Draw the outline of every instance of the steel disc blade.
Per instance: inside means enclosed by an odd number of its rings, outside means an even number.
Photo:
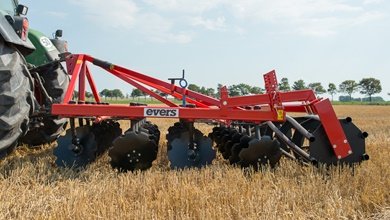
[[[171,148],[171,142],[176,138],[180,138],[181,133],[183,133],[186,129],[181,122],[177,122],[174,124],[175,125],[168,128],[168,134],[166,135],[167,145],[167,150],[169,151]]]
[[[103,121],[103,122],[96,124],[95,123],[92,127],[92,131],[95,135],[95,139],[98,145],[97,148],[97,156],[102,155],[108,148],[112,146],[112,144],[113,140],[122,134],[122,131],[120,127],[119,123],[110,121]]]
[[[148,134],[142,133],[136,133],[132,131],[129,131],[115,140],[112,147],[109,151],[109,157],[111,158],[111,162],[112,167],[121,171],[125,171],[144,170],[149,168],[152,166],[152,162],[156,159],[157,152],[156,151],[157,147],[155,142],[150,140]]]
[[[248,143],[254,138],[247,135],[243,135],[240,139],[239,143],[234,145],[232,148],[231,152],[231,156],[229,158],[229,162],[232,164],[236,163],[240,161],[239,154],[243,148],[248,148],[249,144]]]
[[[72,134],[70,130],[67,130],[66,135],[59,138],[57,142],[58,146],[54,150],[54,154],[57,158],[55,162],[57,166],[64,167],[74,167],[72,168],[84,167],[95,160],[96,158],[97,144],[95,140],[95,135],[91,132],[91,128],[88,126],[84,126],[76,128],[77,137],[78,137],[80,141],[81,151],[76,153],[72,150],[73,146],[72,141]]]
[[[199,168],[211,164],[216,154],[215,150],[212,149],[212,140],[209,138],[202,135],[202,137],[197,136],[194,141],[195,141],[197,149],[193,152],[189,148],[190,140],[188,132],[183,132],[180,137],[173,140],[171,144],[171,148],[168,152],[168,157],[170,161],[171,165],[170,165],[172,169],[182,169],[188,167],[197,167]],[[193,153],[197,155],[192,160],[190,156]]]
[[[150,139],[155,141],[158,146],[160,139],[160,133],[159,129],[157,125],[153,124],[150,122],[147,122],[141,126],[146,129],[150,135]]]
[[[203,136],[201,139],[195,140],[198,144],[199,151],[198,151],[200,159],[200,160],[197,167],[201,167],[212,164],[212,162],[215,158],[216,156],[216,152],[212,147],[212,141],[210,138]]]
[[[188,150],[189,138],[187,137],[182,137],[180,138],[175,138],[170,144],[170,149],[168,149],[168,158],[170,162],[170,167],[173,169],[181,168],[190,167],[193,165],[192,161],[188,160]]]
[[[230,164],[234,164],[239,162],[240,161],[239,154],[242,149],[241,145],[239,144],[241,143],[237,143],[233,145],[231,150],[231,154],[229,158],[229,160]]]
[[[225,159],[229,159],[232,154],[232,149],[235,144],[240,142],[240,140],[242,136],[243,135],[237,132],[236,132],[232,135],[231,140],[230,140],[226,143],[224,147],[225,151],[223,154],[222,154]]]
[[[310,156],[316,159],[320,163],[330,165],[335,165],[339,163],[344,164],[351,164],[358,163],[364,160],[365,150],[365,141],[361,131],[355,124],[344,119],[341,119],[340,122],[352,150],[352,154],[345,158],[339,160],[335,154],[322,125],[317,128],[312,135],[315,135],[315,141],[310,143]]]
[[[258,168],[258,164],[264,165],[270,163],[271,167],[275,166],[281,157],[280,144],[277,140],[273,140],[269,137],[265,136],[260,140],[256,139],[252,139],[249,143],[249,147],[241,150],[239,154],[240,162],[241,166],[245,167],[252,166],[256,169]]]

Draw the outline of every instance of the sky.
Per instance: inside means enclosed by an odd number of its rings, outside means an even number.
[[[343,80],[354,80],[359,81],[363,78],[373,77],[381,80],[383,91],[380,95],[387,101],[390,97],[390,58],[390,1],[380,0],[227,0],[110,0],[59,0],[46,1],[20,0],[20,3],[29,6],[28,16],[31,28],[39,30],[49,36],[57,29],[62,29],[71,53],[85,53],[163,80],[181,75],[181,70],[185,69],[187,82],[203,86],[216,88],[218,83],[225,85],[243,83],[264,88],[263,74],[275,69],[279,80],[283,77],[288,77],[290,84],[301,78],[307,83],[320,81],[326,88],[329,82],[339,85]],[[119,88],[125,93],[131,93],[132,87],[96,68],[92,69],[99,90]],[[353,97],[363,97],[358,92]]]

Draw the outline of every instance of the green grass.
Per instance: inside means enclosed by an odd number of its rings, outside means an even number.
[[[354,101],[346,102],[336,101],[332,101],[332,104],[335,105],[390,105],[390,101],[376,102],[364,102]]]
[[[153,98],[148,97],[146,98],[140,97],[141,98],[119,99],[112,98],[114,99],[108,98],[101,101],[106,102],[113,104],[129,104],[132,102],[148,104],[161,104],[161,102]],[[332,101],[333,106],[334,105],[387,105],[385,106],[390,105],[390,101],[378,102],[366,102],[354,101],[346,102],[336,101]],[[169,100],[177,104],[181,104],[181,100],[180,100],[169,98]],[[90,99],[88,100],[92,101],[94,100]]]
[[[143,98],[137,98],[131,99],[133,98],[127,99],[118,99],[112,98],[114,99],[109,98],[105,99],[103,97],[102,102],[107,102],[113,104],[126,104],[135,103],[152,104],[161,104],[161,102],[153,98],[147,97],[146,99],[142,97]],[[181,104],[181,102],[180,100],[172,99],[168,99],[168,100],[177,104]],[[93,101],[92,99],[88,99],[88,100]]]

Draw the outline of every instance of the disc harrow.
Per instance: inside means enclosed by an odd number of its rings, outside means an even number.
[[[74,120],[71,119],[71,129],[67,130],[65,135],[59,138],[57,146],[54,150],[54,154],[56,157],[56,164],[61,167],[65,167],[82,168],[94,161],[106,151],[111,145],[112,141],[122,133],[118,122],[116,122],[109,120],[98,123],[89,124],[89,122],[84,126],[82,122],[79,127],[75,127]]]
[[[136,122],[132,122],[132,127],[128,130],[122,135],[113,141],[112,146],[109,151],[109,156],[111,159],[111,165],[114,169],[118,169],[120,171],[128,171],[145,170],[151,167],[153,161],[157,158],[158,148],[160,136],[160,132],[158,126],[144,120]]]
[[[202,132],[197,129],[195,129],[193,123],[180,122],[175,124],[167,130],[170,132],[166,136],[168,148],[168,156],[170,163],[171,168],[176,169],[181,169],[193,167],[197,167],[199,168],[211,164],[215,157],[215,151],[212,147],[212,143],[211,138],[205,136]]]
[[[172,169],[196,168],[212,165],[217,150],[229,164],[245,167],[252,167],[256,170],[263,166],[276,167],[283,157],[308,165],[336,165],[341,164],[354,165],[370,158],[365,151],[365,138],[369,135],[362,131],[353,123],[351,118],[338,119],[329,99],[317,98],[313,90],[305,90],[285,92],[278,91],[278,84],[275,71],[264,74],[265,94],[229,97],[227,87],[220,88],[219,99],[188,90],[184,72],[180,78],[170,78],[168,82],[83,54],[68,54],[66,58],[68,73],[72,76],[63,103],[52,105],[52,114],[64,118],[70,118],[70,129],[58,141],[58,147],[53,151],[57,158],[56,163],[60,166],[84,167],[95,160],[109,148],[110,163],[113,168],[122,171],[146,170],[152,166],[157,157],[159,146],[166,146],[159,141],[161,133],[157,125],[147,121],[148,118],[168,118],[177,120],[168,130],[166,137],[167,155]],[[101,101],[89,67],[91,63],[103,69],[159,101],[163,105],[151,106],[139,103],[121,104],[109,104]],[[215,124],[208,136],[194,126],[198,123]],[[123,133],[117,121],[131,121],[131,127]],[[86,101],[85,95],[87,81],[95,99]],[[181,101],[181,105],[159,94],[163,93]],[[72,99],[77,83],[79,92],[76,101]],[[291,117],[289,113],[305,113],[305,116]],[[79,119],[78,127],[75,126],[75,119]]]

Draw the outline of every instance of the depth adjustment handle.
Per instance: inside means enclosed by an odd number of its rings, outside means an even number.
[[[187,88],[188,84],[187,80],[185,78],[185,71],[183,68],[182,73],[182,77],[180,78],[168,78],[168,80],[170,80],[172,85],[174,85],[178,79],[180,87],[184,89]]]

